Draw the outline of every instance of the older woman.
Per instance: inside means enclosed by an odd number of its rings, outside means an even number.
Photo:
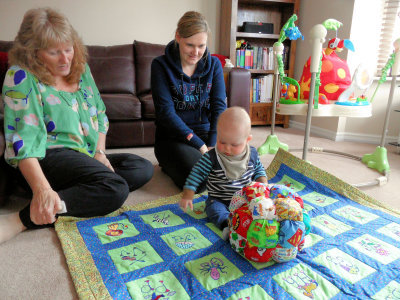
[[[7,240],[25,229],[39,228],[53,224],[59,214],[78,217],[91,217],[107,214],[121,207],[129,193],[149,181],[153,173],[153,166],[149,161],[132,154],[105,154],[106,135],[108,128],[108,120],[105,113],[105,107],[86,61],[86,50],[76,32],[64,16],[49,8],[30,9],[25,15],[13,47],[9,53],[9,62],[11,66],[6,75],[3,87],[3,97],[5,104],[5,112],[6,161],[20,172],[32,191],[32,199],[29,205],[16,214],[0,217],[0,242]]]

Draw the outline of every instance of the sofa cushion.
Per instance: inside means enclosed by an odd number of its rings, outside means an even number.
[[[12,48],[13,42],[11,41],[0,41],[0,95],[1,93],[1,88],[3,84],[6,72],[7,72],[8,66],[8,51]]]
[[[142,117],[145,119],[155,119],[155,108],[151,92],[150,94],[147,94],[139,96],[139,99],[141,103],[142,107]]]
[[[134,64],[133,47],[132,43],[127,45],[107,46],[88,46],[89,58],[88,63],[100,93],[128,93],[135,94],[135,75]]]
[[[8,53],[6,52],[0,52],[0,79],[1,85],[3,84],[6,72],[8,68]]]
[[[165,45],[141,42],[134,40],[135,49],[136,75],[137,80],[136,85],[137,90],[137,94],[140,95],[145,93],[149,93],[151,89],[151,66],[152,60],[156,57],[164,54],[165,50]]]
[[[141,119],[141,104],[139,100],[136,96],[129,94],[102,94],[101,96],[106,107],[106,115],[110,121],[118,121],[125,120],[123,121]]]
[[[155,135],[155,125],[154,121],[146,120],[139,120],[134,122],[130,121],[117,121],[110,123],[110,127],[107,134],[106,145],[107,148],[116,148],[137,146],[141,146],[154,145]]]

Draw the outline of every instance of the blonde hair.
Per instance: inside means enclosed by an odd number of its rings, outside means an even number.
[[[251,120],[246,110],[241,107],[237,106],[233,106],[228,108],[223,112],[219,116],[217,124],[217,131],[222,125],[227,125],[231,128],[239,132],[243,132],[246,138],[250,135],[251,131]]]
[[[180,36],[182,38],[188,38],[198,33],[203,33],[203,32],[207,33],[207,40],[209,40],[211,36],[211,32],[208,24],[205,18],[201,13],[194,11],[188,11],[180,18],[178,22],[177,27],[175,34]],[[208,49],[204,53],[202,59],[206,61],[208,54]],[[178,44],[175,38],[175,48]]]
[[[187,38],[199,33],[205,32],[210,38],[211,32],[209,26],[205,18],[201,13],[194,11],[187,11],[179,20],[177,26],[176,32],[179,36],[183,38]]]
[[[78,83],[83,72],[84,72],[87,59],[87,51],[76,31],[65,16],[50,8],[38,8],[29,10],[25,14],[12,48],[9,53],[9,61],[10,65],[18,65],[34,74],[40,81],[46,84],[51,85],[55,84],[53,75],[37,57],[37,50],[46,49],[56,46],[61,43],[72,44],[74,51],[74,56],[72,61],[70,74],[66,78],[68,83]]]

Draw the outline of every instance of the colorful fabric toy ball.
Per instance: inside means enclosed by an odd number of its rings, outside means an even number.
[[[284,185],[273,185],[270,189],[270,193],[269,197],[272,199],[283,198],[291,198],[295,200],[296,197],[298,197],[297,193],[294,192],[291,188]]]
[[[286,262],[296,257],[299,250],[304,247],[305,235],[309,233],[311,229],[311,222],[310,218],[303,208],[303,200],[293,190],[286,186],[282,185],[276,185],[268,186],[253,182],[234,195],[230,207],[230,243],[233,249],[246,258],[252,261],[259,262],[267,262],[271,260],[278,262]]]
[[[305,234],[305,225],[303,222],[297,221],[288,220],[284,220],[280,222],[281,226],[281,230],[279,232],[279,245],[283,247],[284,248],[289,248],[298,247],[298,246],[303,239]]]
[[[253,246],[249,243],[247,242],[243,252],[243,255],[248,259],[252,261],[259,262],[267,262],[271,260],[273,256],[275,249],[276,248],[269,248],[271,249],[266,248],[262,248]]]
[[[279,234],[278,236],[279,228],[280,224],[275,220],[271,220],[257,219],[259,220],[254,220],[248,229],[247,234],[247,241],[253,246],[264,248],[274,248],[278,243]]]
[[[272,257],[275,262],[281,263],[286,262],[291,260],[297,256],[298,250],[297,248],[284,248],[278,245],[275,249],[275,250]]]
[[[263,196],[264,197],[269,198],[269,194],[270,192],[268,186],[262,183],[258,182],[253,182],[248,185],[244,187],[243,188],[242,190],[244,195],[247,197],[248,202],[250,202],[252,199]]]
[[[248,243],[247,243],[244,249],[243,253],[246,258],[252,261],[259,262],[267,262],[271,260],[273,253],[274,255],[275,248],[268,249],[266,248],[261,248],[255,247]]]
[[[247,198],[243,193],[242,190],[240,190],[236,192],[235,193],[233,196],[229,206],[229,211],[233,211],[248,203]]]
[[[311,229],[311,219],[307,212],[303,209],[303,222],[305,225],[305,234],[308,235],[310,233]]]
[[[253,217],[248,209],[247,205],[245,205],[234,211],[231,220],[231,231],[234,231],[243,237],[247,237],[247,232],[250,226],[253,221]]]
[[[275,207],[274,203],[272,199],[261,196],[261,197],[254,198],[249,204],[249,209],[252,214],[254,218],[261,219],[272,220],[277,219]]]
[[[276,212],[279,221],[286,220],[304,221],[303,220],[303,211],[299,203],[295,200],[291,198],[278,198],[276,199],[275,200]]]

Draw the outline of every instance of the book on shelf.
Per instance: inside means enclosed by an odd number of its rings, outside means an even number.
[[[263,70],[267,70],[268,68],[268,48],[264,47],[263,49],[262,56],[262,68]]]
[[[253,60],[252,69],[257,69],[257,65],[258,51],[258,46],[254,46],[253,49]]]
[[[245,67],[245,49],[241,49],[240,52],[240,67],[243,68]]]
[[[269,70],[273,70],[274,68],[274,62],[273,47],[269,47],[269,51],[268,64],[268,68]]]
[[[257,64],[257,68],[255,69],[261,69],[262,67],[262,59],[263,47],[259,47],[258,50]]]
[[[254,47],[251,49],[236,49],[236,66],[239,67],[248,69],[269,70],[273,70],[275,62],[273,52],[273,47],[252,46]],[[289,48],[286,46],[284,46],[284,50],[282,56],[284,67],[286,69],[288,69],[289,52]]]
[[[258,77],[251,80],[252,85],[250,95],[251,93],[250,98],[252,103],[268,103],[272,102],[273,80],[273,74],[269,74],[267,75]]]
[[[245,69],[250,69],[252,68],[253,54],[253,50],[247,49],[245,51]]]

